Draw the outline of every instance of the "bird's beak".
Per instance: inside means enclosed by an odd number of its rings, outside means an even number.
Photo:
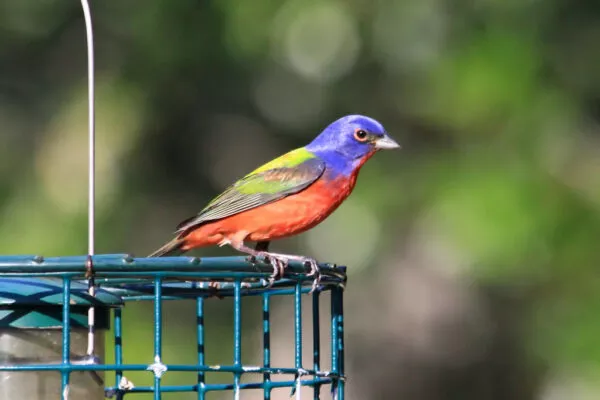
[[[388,136],[387,135],[380,138],[375,141],[375,148],[378,149],[394,149],[401,148],[401,146],[395,141]]]

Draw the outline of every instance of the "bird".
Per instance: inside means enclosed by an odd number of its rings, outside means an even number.
[[[331,123],[308,145],[293,150],[259,167],[231,185],[211,201],[197,214],[181,222],[176,228],[175,237],[147,257],[156,257],[180,255],[192,249],[213,245],[222,246],[228,245],[241,252],[257,258],[262,257],[269,260],[274,269],[272,279],[280,276],[290,260],[297,260],[309,264],[313,275],[319,274],[317,261],[309,257],[268,252],[270,241],[299,234],[313,228],[334,212],[353,191],[361,168],[374,154],[381,150],[397,149],[401,146],[388,134],[381,123],[370,117],[355,114],[342,117]],[[248,247],[247,241],[256,242],[256,248]]]

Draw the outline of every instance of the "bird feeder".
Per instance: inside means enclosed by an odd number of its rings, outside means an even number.
[[[311,267],[295,261],[289,264],[283,277],[271,285],[272,266],[263,260],[251,260],[245,257],[224,257],[202,258],[186,257],[140,258],[115,254],[93,256],[94,276],[99,287],[94,296],[88,295],[88,286],[78,281],[86,276],[89,257],[63,257],[43,259],[35,257],[0,256],[0,295],[2,310],[2,350],[0,399],[56,399],[60,393],[62,399],[99,399],[103,396],[121,398],[139,393],[152,393],[155,400],[160,400],[164,393],[195,392],[199,400],[206,399],[210,392],[233,392],[233,399],[239,399],[243,391],[262,390],[264,399],[271,399],[273,389],[288,388],[299,398],[301,387],[312,387],[312,399],[319,399],[326,386],[338,400],[344,399],[343,294],[346,281],[345,268],[329,264],[319,264],[322,275],[319,285],[313,290]],[[163,358],[163,302],[172,300],[194,300],[197,312],[191,316],[196,324],[197,340],[188,342],[190,350],[197,352],[197,361],[184,364]],[[205,340],[205,300],[214,297],[231,297],[233,301],[233,360],[225,365],[209,365],[205,359],[206,349],[212,345]],[[146,364],[132,363],[124,357],[123,350],[127,342],[122,340],[122,322],[127,316],[119,306],[130,301],[148,301],[153,303],[154,313],[153,329],[147,331],[154,341],[153,349],[149,349]],[[271,311],[273,303],[282,296],[293,297],[294,335],[289,340],[294,349],[294,362],[289,365],[273,365],[271,358]],[[257,365],[242,364],[242,325],[241,320],[243,299],[259,295],[262,299],[262,319],[257,321],[263,329],[262,363]],[[86,321],[88,308],[93,306],[97,314],[96,348],[102,355],[105,331],[108,327],[109,310],[113,308],[114,336],[107,341],[114,353],[114,363],[106,364],[86,354]],[[322,367],[320,312],[321,295],[330,292],[330,370]],[[197,377],[185,385],[167,385],[162,382],[163,375],[194,371]],[[137,386],[126,377],[130,371],[145,371],[153,376],[153,386]],[[209,383],[206,374],[224,374],[233,377],[231,384]],[[303,337],[302,316],[312,315],[312,331],[308,339]],[[306,345],[312,345],[312,362],[308,365],[303,362],[302,353]],[[312,310],[302,310],[302,295],[312,296]],[[241,378],[250,375],[262,377],[260,382],[243,382]],[[103,373],[108,373],[107,380],[115,382],[103,388]]]
[[[0,373],[0,399],[54,400],[61,397],[61,366],[63,359],[63,347],[66,343],[68,349],[66,354],[68,363],[93,366],[101,361],[96,356],[87,354],[88,324],[88,308],[94,305],[96,312],[96,326],[95,345],[96,353],[103,357],[105,332],[109,328],[110,308],[123,304],[120,298],[103,290],[98,290],[95,297],[89,296],[87,284],[72,282],[69,289],[68,312],[63,319],[63,280],[54,278],[0,277],[0,365],[5,368]],[[72,373],[68,389],[72,398],[77,398],[95,400],[104,399],[103,371],[82,372]]]

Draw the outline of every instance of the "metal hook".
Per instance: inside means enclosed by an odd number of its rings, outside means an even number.
[[[95,231],[94,227],[95,217],[95,120],[94,97],[94,57],[93,34],[91,11],[88,0],[81,0],[81,4],[84,16],[86,31],[86,37],[88,68],[88,123],[89,145],[88,149],[89,153],[88,217],[88,257],[86,261],[86,277],[88,280],[89,294],[95,297],[95,286],[93,276],[93,268],[92,255],[94,254],[95,238]],[[89,328],[87,353],[90,357],[94,355],[95,317],[95,307],[90,307],[88,314],[88,324]]]

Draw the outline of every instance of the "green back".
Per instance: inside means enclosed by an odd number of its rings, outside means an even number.
[[[214,199],[197,215],[179,224],[176,233],[184,233],[206,222],[222,219],[269,203],[299,192],[309,186],[321,176],[325,169],[325,163],[313,154],[304,148],[299,148],[281,156],[256,169],[229,187],[221,194]]]

